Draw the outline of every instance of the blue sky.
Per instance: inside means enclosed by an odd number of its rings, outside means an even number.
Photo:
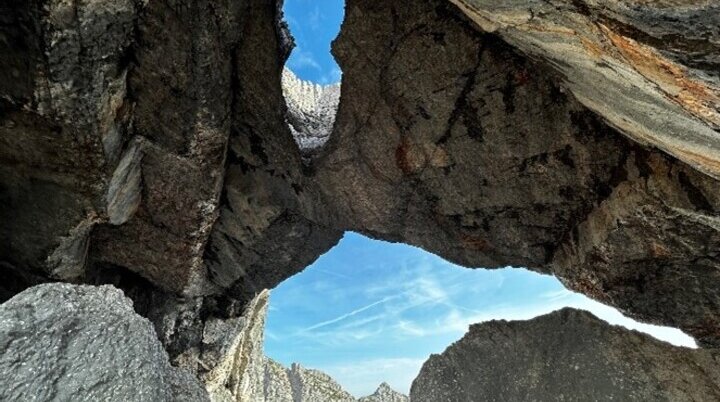
[[[285,0],[284,6],[285,18],[296,41],[296,45],[286,65],[302,79],[325,85],[339,82],[341,78],[341,71],[330,52],[330,45],[337,35],[344,16],[344,0]]]
[[[431,353],[438,353],[463,336],[469,324],[494,319],[528,319],[567,306],[588,310],[606,321],[650,333],[661,339],[685,346],[694,346],[694,341],[678,330],[637,323],[623,316],[616,310],[566,290],[557,279],[522,269],[487,270],[462,268],[415,247],[373,240],[354,233],[347,233],[340,243],[301,273],[287,280],[272,291],[266,329],[265,351],[267,355],[287,365],[296,361],[307,367],[319,369],[331,375],[350,392],[357,396],[369,395],[382,381],[407,394],[412,380]]]

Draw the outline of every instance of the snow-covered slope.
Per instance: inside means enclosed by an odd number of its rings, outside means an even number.
[[[298,145],[303,152],[313,151],[325,144],[331,134],[339,102],[341,89],[340,83],[325,86],[301,80],[290,70],[286,68],[283,72],[282,81],[283,91],[288,108],[288,114],[287,118],[288,124]]]

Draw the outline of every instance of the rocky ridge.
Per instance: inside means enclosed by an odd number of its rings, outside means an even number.
[[[409,397],[394,390],[386,383],[382,382],[373,394],[359,399],[358,402],[409,402]]]
[[[264,291],[257,295],[248,306],[239,325],[235,326],[234,337],[227,331],[207,331],[202,342],[225,342],[225,347],[213,349],[220,349],[220,355],[224,356],[224,360],[216,364],[216,368],[203,378],[213,401],[284,402],[356,402],[355,398],[346,391],[333,379],[322,371],[305,368],[294,362],[289,369],[265,356],[263,352],[265,322],[269,299],[269,291]],[[393,391],[384,383],[369,402],[396,402],[404,396]],[[203,356],[204,361],[210,360]]]
[[[583,401],[589,400],[658,401],[712,401],[720,398],[720,375],[717,369],[720,359],[716,350],[690,349],[673,346],[637,332],[610,325],[587,312],[570,309],[565,309],[526,321],[494,321],[473,325],[465,336],[438,355],[432,355],[422,368],[411,389],[410,398],[413,402],[458,401],[517,401],[534,400],[543,401],[560,400]]]
[[[331,135],[340,98],[341,84],[320,85],[299,79],[287,66],[282,72],[282,87],[288,110],[287,119],[290,130],[301,151],[307,154],[316,151],[324,145]]]

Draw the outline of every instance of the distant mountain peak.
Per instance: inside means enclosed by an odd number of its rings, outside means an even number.
[[[340,98],[341,84],[321,85],[299,79],[290,69],[284,68],[282,76],[282,87],[287,106],[287,122],[296,142],[303,153],[315,151],[324,145],[329,138],[333,128]]]
[[[373,394],[359,399],[358,402],[409,402],[409,397],[396,391],[390,387],[390,385],[385,382],[382,382],[377,389]]]

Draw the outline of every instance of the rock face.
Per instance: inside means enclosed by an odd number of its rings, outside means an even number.
[[[410,398],[413,402],[457,401],[592,400],[654,401],[710,401],[720,399],[720,374],[717,369],[720,358],[716,351],[684,349],[661,342],[643,334],[607,324],[589,313],[570,309],[564,309],[532,320],[515,322],[495,321],[472,325],[468,333],[440,355],[433,355],[424,365],[412,386]]]
[[[300,80],[290,69],[284,68],[282,75],[282,87],[288,110],[288,124],[295,140],[303,153],[309,153],[316,151],[326,143],[332,131],[340,98],[341,84],[320,85]]]
[[[347,0],[346,21],[333,49],[344,71],[341,98],[334,126],[329,123],[338,89],[316,90],[295,82],[286,106],[282,83],[283,66],[292,44],[276,0],[241,1],[9,0],[0,4],[0,167],[0,298],[5,301],[28,287],[53,280],[90,284],[113,284],[133,299],[135,311],[151,320],[172,361],[203,378],[224,362],[229,345],[248,324],[241,318],[257,294],[296,273],[335,244],[344,230],[416,245],[466,266],[521,266],[558,276],[567,286],[649,322],[678,327],[695,336],[703,347],[720,347],[720,201],[718,128],[718,7],[715,2],[682,0],[516,0],[499,2],[480,0]],[[288,121],[300,138],[321,138],[333,126],[327,145],[308,156],[295,143]]]
[[[409,402],[408,396],[402,394],[394,390],[386,383],[382,383],[373,394],[359,399],[358,402]]]
[[[151,323],[134,312],[131,301],[118,290],[110,286],[95,287],[64,284],[44,284],[22,292],[0,306],[0,377],[3,385],[0,389],[0,399],[9,401],[50,400],[78,400],[85,401],[108,400],[141,401],[209,401],[207,393],[195,377],[170,365],[167,354],[158,340]]]
[[[238,318],[254,295],[303,268],[338,241],[341,229],[323,227],[307,218],[324,209],[303,171],[301,156],[287,126],[280,75],[291,44],[276,0],[218,3],[211,1],[152,2],[103,0],[90,2],[42,0],[3,2],[0,6],[0,53],[7,56],[0,63],[0,272],[0,301],[36,284],[52,280],[116,285],[133,298],[137,312],[151,319],[170,356],[201,375],[213,368],[199,363],[201,354],[212,355],[211,345],[202,343],[206,322]]]
[[[451,0],[485,31],[495,33],[521,51],[550,65],[562,75],[566,86],[580,102],[636,141],[654,146],[715,177],[720,178],[720,68],[720,5],[712,1],[680,0],[662,0],[650,2],[631,0],[600,1],[596,0],[555,0],[551,1],[529,0],[498,2],[491,0]]]
[[[682,328],[710,347],[719,345],[720,263],[717,244],[720,239],[720,183],[694,163],[682,161],[606,123],[603,115],[585,107],[571,85],[562,83],[569,73],[557,70],[553,62],[537,56],[530,59],[493,35],[483,33],[454,6],[444,1],[426,1],[403,4],[391,1],[349,0],[340,37],[334,42],[334,52],[343,70],[343,93],[333,134],[315,168],[315,177],[333,214],[317,217],[372,236],[417,245],[462,265],[490,267],[522,266],[559,276],[568,287],[619,308],[638,319]],[[616,94],[602,97],[641,104]],[[616,103],[617,113],[636,113]],[[496,3],[512,7],[531,2]],[[667,300],[669,294],[684,296]]]
[[[202,377],[213,401],[227,402],[234,401],[263,401],[262,396],[265,392],[265,381],[267,360],[263,352],[264,329],[268,303],[269,291],[263,291],[250,302],[241,317],[231,320],[216,320],[205,324],[202,344],[220,344],[211,348],[212,356],[202,356],[204,364],[213,369]]]
[[[293,394],[293,402],[327,401],[328,402],[355,402],[356,400],[329,376],[321,371],[303,368],[298,364],[294,363],[289,370],[285,371]],[[273,399],[267,399],[268,402]]]
[[[288,369],[264,355],[263,350],[265,321],[267,312],[269,292],[264,290],[249,303],[242,317],[235,322],[217,322],[212,325],[206,324],[203,343],[221,342],[223,346],[209,349],[218,352],[219,362],[202,355],[204,363],[216,368],[202,377],[213,401],[224,402],[353,402],[357,401],[329,376],[321,371],[304,368],[298,364],[294,364]],[[229,331],[227,326],[233,324]]]

